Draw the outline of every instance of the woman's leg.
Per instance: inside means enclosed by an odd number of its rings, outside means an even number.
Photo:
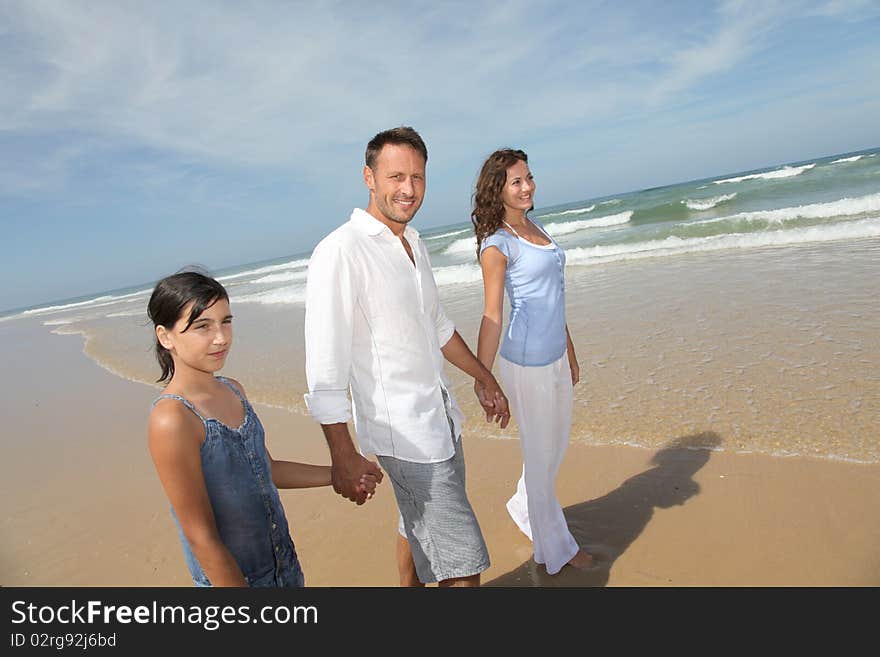
[[[499,370],[519,428],[524,465],[524,474],[517,486],[517,492],[508,503],[508,508],[517,525],[533,540],[536,562],[546,564],[548,573],[555,574],[578,553],[578,546],[568,528],[555,492],[555,480],[567,445],[571,419],[571,399],[570,384],[567,398],[564,386],[557,385],[561,367],[559,363],[541,367],[521,367],[501,358],[499,364]]]
[[[556,423],[551,435],[555,437],[556,441],[553,446],[553,476],[554,486],[566,452],[570,444],[570,437],[572,424],[574,393],[567,353],[561,360],[554,364],[555,368],[556,401],[554,419]],[[583,549],[579,549],[568,562],[578,568],[586,568],[592,566],[592,556]]]

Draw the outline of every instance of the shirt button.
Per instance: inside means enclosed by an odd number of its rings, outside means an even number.
[[[275,522],[274,524],[273,522],[272,527],[273,530],[277,528],[277,526]]]

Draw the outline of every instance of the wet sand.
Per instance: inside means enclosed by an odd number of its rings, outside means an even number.
[[[553,578],[531,560],[531,546],[507,516],[503,503],[512,492],[521,467],[518,442],[472,435],[465,438],[469,493],[489,546],[492,565],[482,578],[486,586],[880,586],[880,516],[875,512],[880,498],[880,463],[850,463],[806,456],[784,457],[713,450],[728,443],[729,437],[706,429],[685,433],[670,431],[659,448],[572,443],[558,479],[558,495],[578,541],[597,556],[597,565],[587,572],[566,568]],[[116,377],[84,355],[81,335],[53,335],[38,321],[29,319],[0,323],[0,349],[7,373],[1,396],[4,422],[0,491],[3,502],[0,531],[0,586],[189,586],[189,580],[167,504],[146,449],[145,419],[157,388]],[[386,481],[375,499],[360,508],[334,494],[331,488],[281,492],[309,586],[395,586],[397,581],[394,554],[396,510],[390,485]],[[296,412],[257,405],[266,428],[274,457],[326,464],[329,457],[318,425]]]
[[[722,450],[780,456],[803,456],[864,463],[880,463],[880,313],[875,282],[880,239],[714,254],[700,254],[566,269],[567,318],[580,361],[583,383],[575,388],[573,442],[596,446],[623,445],[659,450],[676,437],[714,431],[720,435]],[[302,305],[236,302],[235,289],[230,290],[237,339],[226,368],[247,385],[252,399],[305,414],[302,396],[305,391]],[[115,307],[79,308],[46,316],[40,331],[79,332],[87,337],[86,354],[125,377],[146,382],[156,377],[143,301],[118,304],[139,315],[117,316]],[[444,308],[466,341],[474,348],[482,309],[482,285],[478,282],[440,287]],[[451,366],[446,368],[456,397],[468,418],[467,435],[485,438],[500,436],[477,420],[479,412],[468,377]]]

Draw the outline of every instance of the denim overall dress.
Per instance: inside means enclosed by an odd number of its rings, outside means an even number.
[[[179,400],[203,421],[205,428],[205,440],[200,451],[204,479],[220,538],[235,559],[250,586],[257,587],[303,587],[304,579],[277,489],[272,480],[269,458],[266,450],[264,429],[251,405],[225,377],[216,378],[231,388],[240,399],[245,411],[245,417],[240,427],[233,429],[214,418],[205,418],[186,398],[170,394],[162,394],[152,404],[166,398]],[[171,513],[177,526],[186,562],[196,586],[212,586],[193,553],[172,507]]]

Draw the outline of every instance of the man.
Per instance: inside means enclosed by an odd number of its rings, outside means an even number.
[[[360,505],[368,498],[360,483],[361,475],[372,472],[381,482],[382,470],[356,450],[346,424],[351,417],[347,391],[350,387],[355,428],[362,451],[375,454],[392,482],[400,513],[397,559],[401,586],[418,586],[437,581],[440,586],[479,586],[480,573],[490,565],[486,545],[466,493],[461,431],[464,418],[454,399],[443,371],[444,358],[475,378],[475,390],[488,419],[505,428],[509,422],[508,402],[490,371],[478,361],[442,310],[426,249],[410,223],[421,205],[425,191],[426,146],[417,132],[406,126],[378,133],[367,146],[363,177],[370,194],[367,210],[355,209],[349,221],[325,237],[313,251],[308,270],[305,329],[308,392],[304,397],[310,413],[321,425],[330,449],[334,490]]]

